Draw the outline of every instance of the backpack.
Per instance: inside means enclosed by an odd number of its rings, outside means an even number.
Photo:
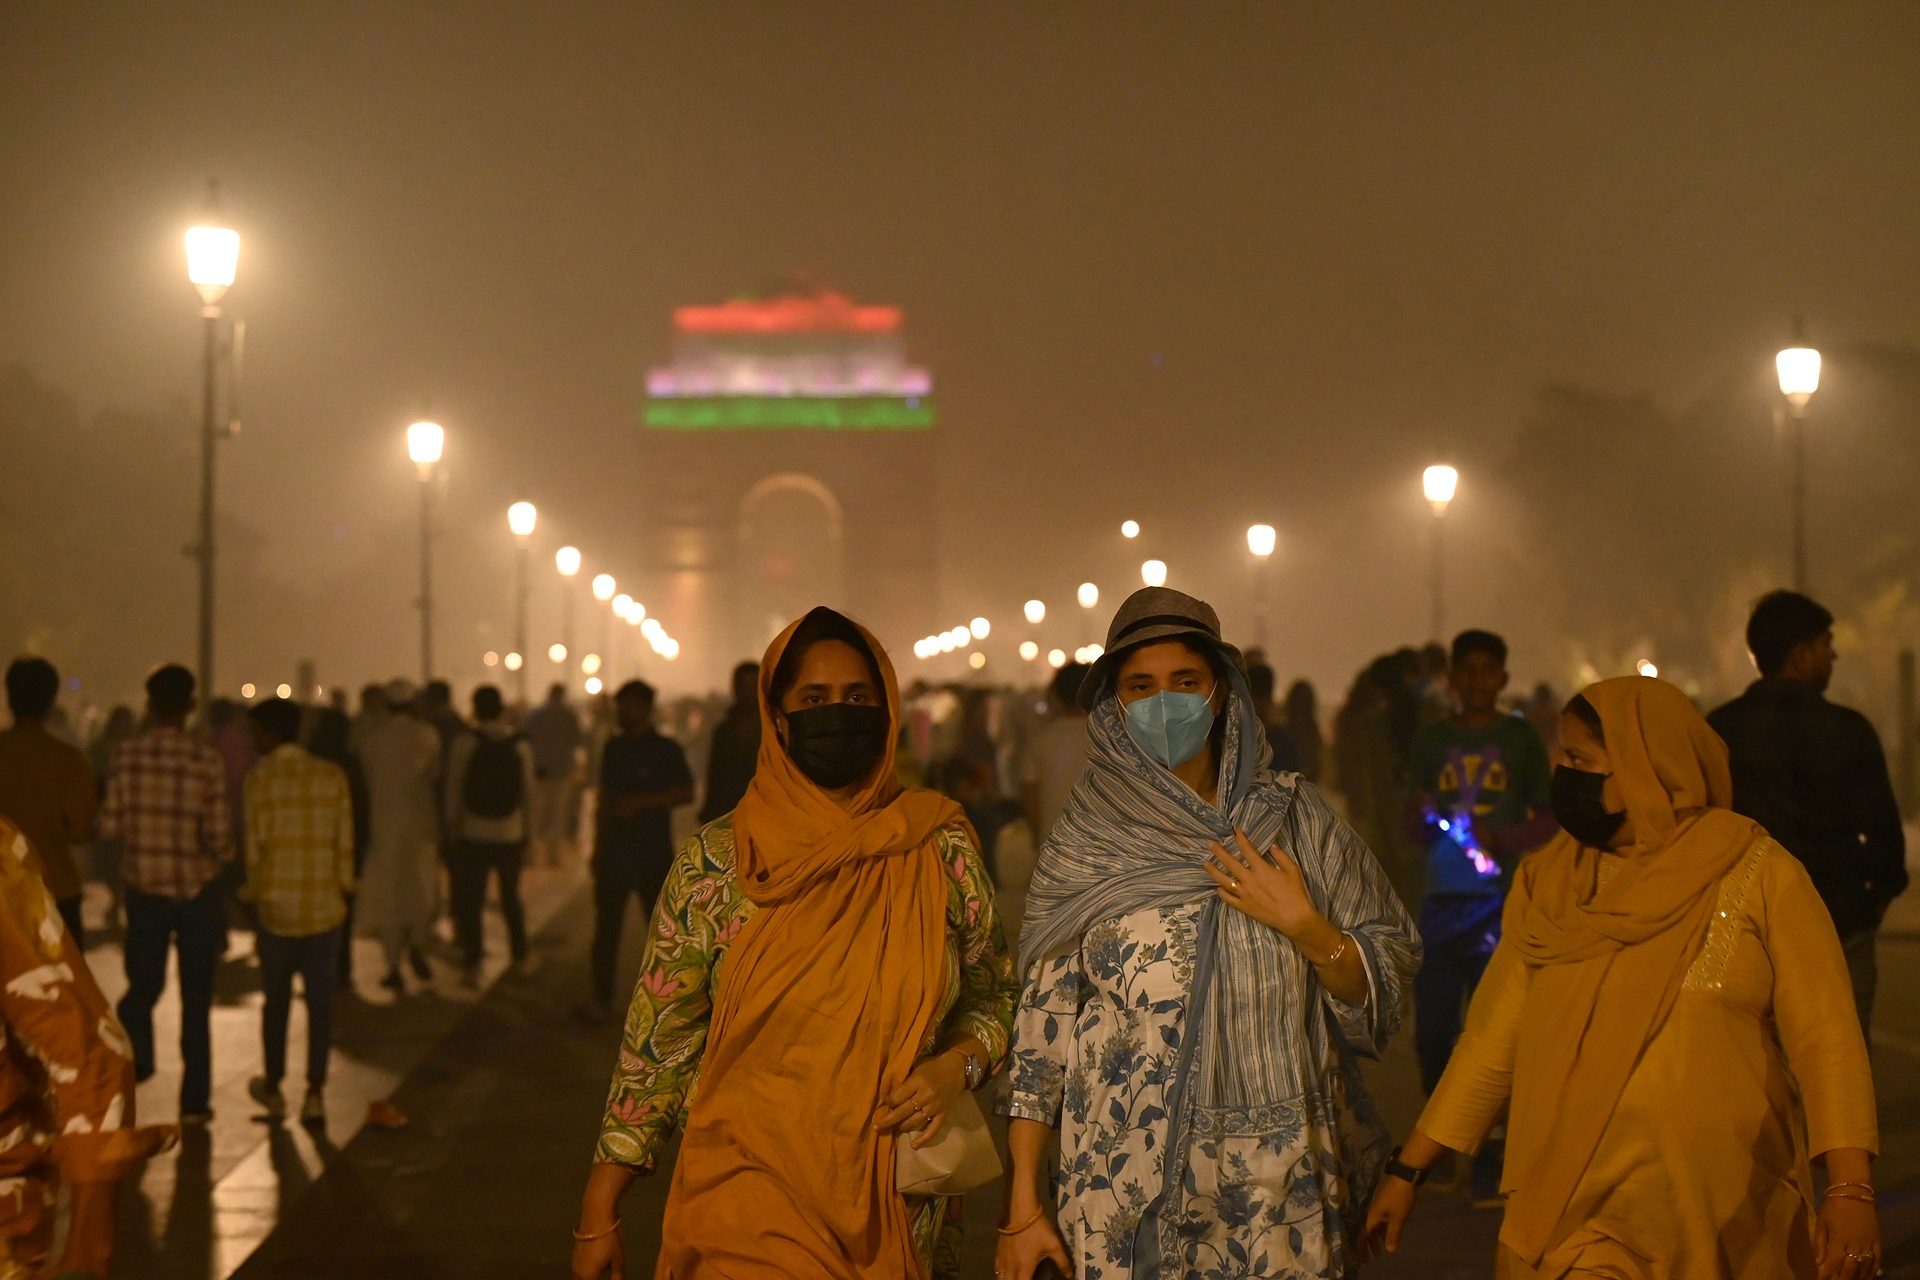
[[[468,813],[483,819],[505,819],[517,813],[523,801],[524,782],[518,737],[495,738],[479,733],[462,781],[462,802]]]

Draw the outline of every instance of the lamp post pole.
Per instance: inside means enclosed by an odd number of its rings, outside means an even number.
[[[1820,384],[1822,357],[1818,350],[1804,344],[1801,319],[1796,315],[1793,324],[1795,345],[1779,351],[1775,359],[1779,388],[1785,401],[1788,420],[1790,461],[1790,493],[1793,583],[1795,591],[1806,592],[1808,583],[1806,542],[1807,492],[1805,441],[1805,422],[1807,406]]]
[[[186,230],[185,241],[189,279],[201,295],[203,327],[203,415],[201,427],[201,497],[198,538],[194,550],[199,572],[198,651],[198,690],[204,706],[214,695],[216,520],[216,449],[220,431],[217,421],[221,299],[235,280],[240,234],[219,222],[217,182],[208,182],[207,220]]]
[[[1433,511],[1431,579],[1432,604],[1431,635],[1434,640],[1441,641],[1445,633],[1445,548],[1444,531],[1447,512],[1457,492],[1459,480],[1458,470],[1451,465],[1437,464],[1427,468],[1423,474],[1423,492]]]
[[[537,510],[531,502],[521,501],[513,504],[508,511],[509,527],[518,544],[517,559],[515,613],[516,623],[516,651],[522,655],[522,664],[516,673],[516,691],[521,707],[528,705],[528,667],[532,661],[528,646],[528,618],[531,539],[537,525]]]
[[[421,667],[423,684],[433,681],[433,601],[431,567],[433,482],[435,469],[443,456],[445,431],[437,422],[419,421],[409,426],[406,433],[409,454],[418,469],[420,502],[420,587],[418,604],[421,616]]]

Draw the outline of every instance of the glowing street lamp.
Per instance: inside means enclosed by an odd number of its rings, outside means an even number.
[[[581,570],[583,559],[581,551],[575,546],[567,545],[558,549],[555,554],[555,566],[563,580],[562,589],[562,639],[570,648],[575,644],[574,623],[574,580]]]
[[[1248,549],[1254,561],[1255,633],[1255,644],[1263,649],[1267,642],[1267,563],[1277,547],[1277,531],[1271,524],[1257,523],[1248,527],[1246,535]]]
[[[418,602],[421,618],[421,666],[423,683],[433,680],[433,606],[431,568],[433,482],[436,468],[444,456],[446,433],[441,424],[423,420],[410,424],[406,431],[408,453],[418,472],[420,501],[420,590]]]
[[[1039,656],[1040,650],[1038,644],[1031,640],[1021,642],[1018,650],[1022,660],[1030,662],[1035,660]]]
[[[1247,530],[1247,542],[1250,553],[1257,559],[1265,560],[1273,554],[1277,545],[1277,532],[1273,526],[1266,524],[1253,524]]]
[[[1082,582],[1077,591],[1077,601],[1084,609],[1092,609],[1098,606],[1100,595],[1099,588],[1093,582]]]
[[[579,549],[572,546],[563,546],[556,551],[555,556],[556,567],[561,576],[571,579],[580,572],[583,558]]]
[[[1044,621],[1047,612],[1045,603],[1038,599],[1029,599],[1023,606],[1024,617],[1029,624],[1038,625]]]
[[[1793,577],[1795,590],[1807,590],[1806,538],[1805,534],[1807,499],[1806,493],[1805,420],[1807,406],[1820,385],[1822,358],[1818,350],[1808,346],[1797,345],[1779,351],[1775,361],[1779,388],[1786,402],[1792,457],[1792,487],[1791,502]],[[1796,317],[1795,338],[1800,339],[1800,324]]]
[[[991,622],[982,615],[971,619],[968,625],[968,629],[972,637],[976,639],[987,639],[991,632]]]
[[[1151,559],[1144,562],[1141,567],[1141,576],[1144,585],[1148,587],[1163,587],[1167,581],[1168,571],[1166,562],[1156,559]]]
[[[1121,526],[1122,537],[1129,540],[1136,539],[1142,530],[1138,521],[1129,519],[1124,521]]]
[[[1444,521],[1450,506],[1458,492],[1459,471],[1451,465],[1435,464],[1426,468],[1422,477],[1423,494],[1434,515],[1432,543],[1431,582],[1432,602],[1432,638],[1438,641],[1444,634]]]
[[[203,411],[201,435],[202,475],[199,534],[194,553],[199,568],[198,685],[202,699],[211,699],[214,689],[215,508],[216,496],[215,451],[221,435],[217,422],[221,308],[217,304],[235,281],[240,240],[238,232],[218,221],[218,184],[208,182],[208,220],[185,231],[185,245],[189,280],[199,293],[203,303]]]
[[[597,601],[605,603],[613,599],[616,591],[616,582],[612,575],[603,573],[594,577],[591,582],[592,594]]]
[[[1049,666],[1057,670],[1065,666],[1069,655],[1061,648],[1055,648],[1048,651],[1047,658]]]

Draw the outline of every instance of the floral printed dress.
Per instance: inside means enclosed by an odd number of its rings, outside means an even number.
[[[1058,1220],[1078,1280],[1116,1280],[1133,1275],[1136,1229],[1165,1178],[1168,1089],[1176,1071],[1193,984],[1200,903],[1146,909],[1090,928],[1079,949],[1048,961],[1021,997],[1009,1067],[1010,1097],[1000,1110],[1059,1129]],[[1333,1052],[1324,1063],[1322,1093],[1250,1113],[1195,1111],[1179,1203],[1162,1214],[1162,1256],[1181,1258],[1180,1277],[1340,1277],[1352,1263],[1344,1240],[1346,1221],[1359,1211],[1350,1173],[1379,1163],[1386,1135],[1350,1065]],[[1337,1023],[1352,1023],[1362,1012],[1321,993]]]
[[[631,1003],[594,1160],[652,1170],[658,1153],[687,1114],[695,1091],[716,987],[725,980],[728,949],[757,909],[737,885],[731,816],[712,822],[687,841],[675,858],[655,911],[640,975]],[[923,1056],[957,1035],[971,1035],[987,1048],[989,1072],[1004,1060],[1018,987],[995,909],[990,877],[965,828],[953,824],[936,833],[936,847],[949,881],[947,909],[948,985],[933,1030],[921,1048]],[[909,1197],[913,1237],[928,1273],[937,1277],[957,1276],[960,1225],[956,1198]]]

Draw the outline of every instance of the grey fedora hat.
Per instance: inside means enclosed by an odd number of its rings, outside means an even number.
[[[1101,657],[1093,664],[1080,689],[1079,702],[1089,709],[1110,683],[1125,654],[1145,644],[1179,639],[1218,653],[1244,674],[1244,660],[1238,648],[1223,641],[1217,612],[1204,601],[1167,587],[1145,587],[1132,593],[1121,606],[1111,622]]]

